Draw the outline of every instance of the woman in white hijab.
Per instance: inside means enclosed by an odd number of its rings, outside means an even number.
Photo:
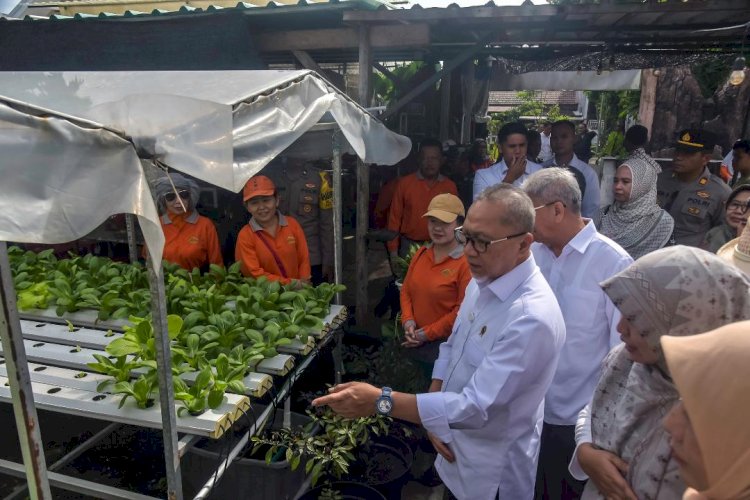
[[[682,477],[689,487],[683,498],[687,500],[738,500],[750,498],[750,387],[750,320],[725,326],[711,332],[686,338],[663,337],[662,346],[668,366],[682,401],[669,412],[663,425],[671,438],[672,455],[679,465]]]
[[[662,336],[690,336],[750,317],[750,279],[740,271],[713,254],[692,247],[674,246],[651,252],[601,285],[622,315],[618,330],[624,343],[614,348],[605,359],[602,376],[593,396],[589,412],[584,408],[577,430],[577,449],[569,470],[578,479],[589,478],[582,499],[614,498],[663,500],[679,498],[685,488],[676,463],[671,456],[668,437],[660,422],[679,399],[660,346]]]

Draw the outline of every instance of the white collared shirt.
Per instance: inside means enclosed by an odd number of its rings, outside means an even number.
[[[476,171],[474,180],[473,197],[474,201],[478,197],[480,193],[488,187],[501,183],[505,177],[508,171],[508,167],[503,159],[499,162],[487,168]],[[541,169],[542,165],[526,160],[525,172],[517,179],[513,182],[513,186],[520,187],[525,180],[533,173]]]
[[[440,348],[440,355],[434,366],[433,377],[443,381],[442,392],[417,395],[418,410],[423,426],[448,445],[457,460],[451,464],[438,455],[435,465],[444,483],[457,498],[474,500],[495,499],[498,494],[503,499],[525,500],[533,498],[543,414],[544,396],[551,381],[565,337],[564,321],[553,293],[535,263],[532,255],[504,276],[489,283],[479,284],[474,278],[469,284],[450,337]]]
[[[587,218],[594,218],[598,213],[600,206],[600,182],[599,177],[592,167],[585,162],[581,160],[574,154],[572,159],[568,165],[561,165],[564,166],[570,166],[575,168],[582,173],[586,182],[586,186],[581,205],[581,214]],[[554,155],[550,160],[544,162],[544,168],[555,166],[561,166],[556,164]]]
[[[620,338],[616,328],[620,318],[619,312],[598,284],[629,266],[634,261],[626,251],[613,241],[597,232],[593,222],[589,220],[584,227],[564,248],[558,258],[547,246],[540,243],[532,243],[532,251],[541,271],[555,294],[564,318],[566,327],[566,340],[561,352],[556,372],[545,400],[545,422],[556,425],[575,425],[580,411],[590,401],[601,373],[602,361],[612,347],[620,343]]]
[[[551,147],[551,135],[545,135],[542,131],[540,134],[541,138],[542,146],[540,154],[541,156],[541,161],[545,162],[553,158]]]

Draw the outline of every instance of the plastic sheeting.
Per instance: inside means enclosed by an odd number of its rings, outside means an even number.
[[[600,74],[594,71],[570,71],[534,72],[519,74],[496,74],[493,78],[491,85],[491,90],[523,90],[527,89],[544,90],[635,90],[640,88],[641,70],[618,70],[616,71],[605,71]]]
[[[237,192],[243,187],[245,182],[318,122],[326,112],[330,114],[357,155],[366,163],[395,164],[409,153],[412,144],[408,138],[394,133],[350,99],[312,71],[233,71],[177,72],[66,72],[56,73],[14,72],[0,73],[0,88],[3,94],[14,99],[95,121],[124,132],[132,138],[142,156],[154,156],[171,167],[218,186]]]
[[[0,240],[24,243],[61,243],[78,239],[89,233],[108,217],[115,214],[128,213],[137,215],[156,269],[160,269],[164,238],[144,173],[133,145],[121,136],[96,124],[65,117],[0,98],[0,146],[3,156],[0,166]]]

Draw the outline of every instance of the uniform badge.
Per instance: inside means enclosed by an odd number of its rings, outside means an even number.
[[[296,244],[296,240],[295,237],[290,235],[290,236],[287,237],[287,240],[288,244],[292,245]]]
[[[308,202],[312,202],[314,201],[312,197],[310,196],[305,196],[303,197],[304,201]]]
[[[312,209],[311,205],[307,204],[306,204],[304,205],[303,206],[303,212],[308,213],[309,213],[313,210]]]
[[[314,183],[307,183],[306,182],[305,187],[309,189],[313,189],[317,187],[316,186]]]
[[[688,207],[687,212],[692,215],[697,215],[700,213],[700,209],[693,207]]]
[[[681,137],[681,141],[686,142],[691,142],[691,137],[689,133],[687,132]]]
[[[449,268],[446,268],[441,270],[441,275],[445,276],[446,277],[450,276],[452,274],[453,270]]]
[[[196,236],[190,236],[192,237],[188,238],[187,242],[194,245],[199,243],[199,238]]]
[[[696,192],[697,196],[698,196],[705,199],[710,198],[710,193],[709,193],[705,191],[698,191]]]
[[[708,179],[704,178],[702,178],[699,180],[699,184],[702,185],[706,185],[708,183]]]

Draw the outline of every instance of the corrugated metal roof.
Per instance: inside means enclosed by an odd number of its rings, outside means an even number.
[[[52,20],[147,16],[210,12],[222,10],[238,10],[246,14],[257,15],[280,14],[290,12],[299,12],[302,8],[306,13],[326,11],[352,9],[352,8],[369,10],[394,8],[389,3],[381,0],[331,0],[319,1],[299,0],[295,2],[283,2],[271,1],[264,4],[243,2],[234,2],[234,0],[57,0],[53,1],[43,0],[30,3],[30,14],[36,8],[44,8],[57,7],[61,13],[48,16]],[[27,15],[26,20],[41,20],[39,16]]]

